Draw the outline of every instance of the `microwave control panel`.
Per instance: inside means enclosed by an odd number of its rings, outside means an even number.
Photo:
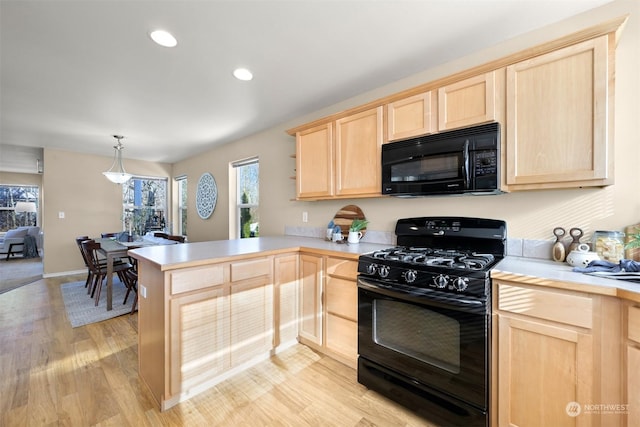
[[[498,161],[497,160],[497,150],[484,150],[482,151],[476,151],[474,154],[474,163],[475,175],[476,177],[489,175],[493,175],[497,174]]]

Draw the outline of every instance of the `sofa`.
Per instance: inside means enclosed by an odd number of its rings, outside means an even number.
[[[39,256],[40,250],[42,245],[40,231],[40,227],[36,226],[25,226],[9,230],[0,240],[0,254],[6,254],[6,260],[9,260],[12,255],[19,254],[23,254],[24,257],[35,257]]]

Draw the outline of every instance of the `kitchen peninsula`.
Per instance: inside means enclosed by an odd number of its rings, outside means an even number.
[[[262,237],[249,239],[211,241],[132,250],[128,253],[139,261],[139,311],[138,315],[139,353],[139,375],[148,386],[161,409],[165,410],[264,359],[281,349],[297,342],[299,316],[303,317],[300,335],[308,324],[309,337],[318,337],[321,346],[324,329],[321,280],[326,271],[340,278],[337,282],[351,295],[355,295],[355,268],[359,254],[389,246],[362,242],[355,245],[339,244],[313,238],[293,237]],[[344,352],[340,342],[349,341],[358,326],[354,318],[336,316],[336,329],[327,324],[325,333],[336,331],[348,338],[334,340],[337,355],[346,354],[346,363],[350,362],[348,356],[355,355],[355,347]],[[317,262],[314,268],[298,268],[300,253]]]
[[[386,248],[388,244],[337,244],[317,238],[283,236],[193,243],[136,249],[129,252],[139,262],[139,375],[148,386],[161,409],[165,410],[205,390],[298,341],[353,366],[358,319],[337,308],[355,304],[357,258],[360,254]],[[556,406],[567,400],[581,403],[624,404],[628,414],[592,414],[593,423],[623,420],[637,415],[640,408],[640,390],[632,377],[640,361],[640,285],[576,273],[567,264],[507,255],[493,270],[493,370],[492,412],[503,421],[539,411],[519,410],[523,395],[530,401],[522,408]],[[560,361],[552,357],[554,366],[561,362],[563,372],[577,372],[576,376],[559,381],[540,351],[558,352],[567,356]],[[527,373],[544,379],[531,386],[530,378],[519,378]],[[557,394],[545,393],[546,387],[555,387]],[[565,414],[564,405],[553,414]],[[519,384],[529,384],[525,391]]]

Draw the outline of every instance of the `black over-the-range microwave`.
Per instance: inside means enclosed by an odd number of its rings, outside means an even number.
[[[413,138],[408,140],[388,143],[382,146],[382,194],[407,197],[455,194],[500,194],[500,123],[494,122],[476,126]]]

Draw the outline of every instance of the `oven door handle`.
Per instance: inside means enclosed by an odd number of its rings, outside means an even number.
[[[486,308],[486,301],[467,299],[457,295],[451,296],[442,292],[421,288],[414,290],[408,290],[403,288],[387,286],[379,283],[373,284],[359,278],[357,287],[377,293],[396,298],[401,298],[410,301],[417,296],[427,299],[429,303],[445,306],[450,308],[454,307],[474,311],[480,310],[484,311]]]

